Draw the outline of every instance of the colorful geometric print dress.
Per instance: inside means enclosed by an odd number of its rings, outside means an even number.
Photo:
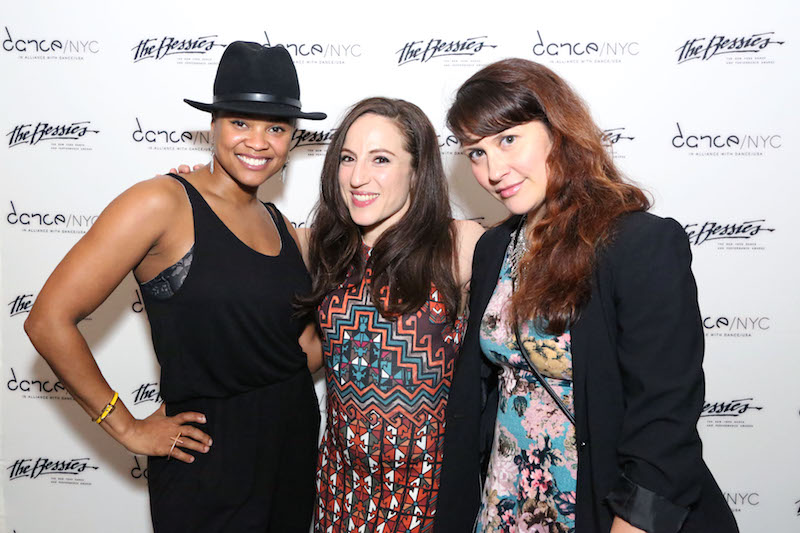
[[[415,313],[400,316],[395,320],[384,319],[371,302],[371,272],[368,268],[363,280],[354,285],[347,282],[324,298],[319,308],[327,386],[327,425],[319,453],[317,477],[317,502],[314,519],[314,532],[419,533],[432,531],[441,468],[445,409],[452,379],[455,357],[463,333],[464,321],[450,322],[436,289],[432,288],[429,301]],[[386,298],[386,287],[376,289]],[[363,252],[367,258],[371,250],[365,246]]]
[[[574,531],[577,476],[577,455],[574,427],[537,380],[518,350],[513,330],[508,319],[512,288],[507,252],[498,282],[482,319],[480,337],[482,352],[501,369],[499,384],[500,395],[489,467],[476,528],[477,532],[562,533]],[[567,407],[574,412],[573,403],[572,362],[569,331],[558,337],[538,334],[531,321],[520,325],[520,337],[533,362]]]

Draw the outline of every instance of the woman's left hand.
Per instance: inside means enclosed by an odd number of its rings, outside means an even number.
[[[610,533],[648,533],[643,530],[631,525],[620,517],[616,516],[613,521]]]

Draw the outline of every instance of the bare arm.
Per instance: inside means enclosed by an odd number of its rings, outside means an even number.
[[[467,220],[454,220],[456,230],[457,240],[458,282],[462,289],[462,306],[466,306],[467,296],[470,289],[470,282],[472,274],[472,268],[473,256],[476,244],[485,230],[481,225],[473,221]]]
[[[321,368],[323,363],[321,341],[315,324],[312,323],[307,325],[299,339],[299,344],[307,356],[309,369],[312,374]]]
[[[615,516],[611,528],[610,533],[646,533],[645,531],[634,526],[633,526],[618,516]]]
[[[295,228],[299,248],[303,257],[304,262],[308,268],[309,262],[309,245],[310,229],[304,227],[302,228]]]
[[[114,393],[101,373],[87,344],[77,327],[78,323],[96,309],[111,293],[126,275],[158,247],[182,198],[170,192],[165,178],[157,178],[136,185],[115,199],[103,212],[89,231],[70,251],[57,267],[41,291],[25,324],[25,330],[34,346],[84,410],[93,418],[97,418]],[[210,440],[209,436],[194,427],[182,425],[188,422],[205,423],[204,417],[198,413],[182,413],[174,417],[166,417],[163,408],[144,420],[135,420],[120,398],[114,411],[100,424],[108,433],[132,452],[151,455],[168,455],[173,438],[180,432],[183,436],[178,445],[197,451],[207,451]],[[190,463],[194,458],[175,447],[172,456]]]
[[[309,370],[312,374],[321,368],[322,364],[322,352],[321,343],[315,323],[310,323],[305,328],[299,339],[299,344],[307,356]],[[289,220],[284,215],[284,221],[299,249],[306,267],[308,266],[308,230],[305,228],[294,228]]]

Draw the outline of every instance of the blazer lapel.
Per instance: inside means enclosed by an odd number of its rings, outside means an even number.
[[[470,322],[478,321],[475,327],[479,327],[480,321],[497,284],[498,277],[502,266],[506,249],[510,242],[512,232],[519,222],[519,216],[514,216],[499,226],[488,231],[482,238],[478,245],[476,252],[476,261],[473,268],[473,281],[471,288]]]

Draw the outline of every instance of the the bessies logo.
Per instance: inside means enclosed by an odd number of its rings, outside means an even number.
[[[143,126],[139,117],[135,117],[136,128],[132,132],[131,137],[134,142],[151,150],[176,150],[209,152],[213,151],[213,138],[210,131],[191,131],[158,127],[154,128]]]
[[[72,398],[62,383],[54,377],[50,378],[30,378],[18,373],[13,367],[9,367],[11,378],[5,383],[9,392],[20,394],[22,398],[29,399],[56,399],[71,400]]]
[[[332,129],[311,130],[299,128],[293,132],[290,144],[290,152],[299,149],[304,150],[310,155],[324,155],[329,145],[336,130]]]
[[[639,41],[594,41],[581,39],[565,40],[545,38],[540,30],[537,30],[537,40],[532,48],[533,55],[538,58],[547,60],[553,63],[621,63],[626,59],[639,55],[640,51]]]
[[[625,145],[635,139],[635,137],[629,133],[625,127],[617,127],[603,130],[603,141],[610,151],[614,159],[623,159],[627,156],[624,152]]]
[[[9,138],[8,147],[13,148],[21,146],[37,146],[42,143],[52,149],[62,150],[81,151],[91,150],[92,148],[86,144],[89,138],[83,139],[89,134],[98,134],[99,130],[93,128],[91,121],[78,121],[66,123],[57,123],[39,122],[35,125],[31,123],[27,123],[15,125],[5,135]]]
[[[305,40],[290,40],[278,42],[271,42],[268,32],[264,30],[265,46],[279,46],[285,48],[290,54],[296,64],[342,64],[362,56],[363,49],[361,44],[352,42],[331,42],[319,39]]]
[[[41,477],[49,478],[51,483],[63,484],[92,485],[85,480],[86,475],[100,468],[90,463],[91,459],[86,457],[67,459],[51,459],[47,457],[27,458],[16,459],[7,469],[9,473],[9,481],[15,481],[23,479],[37,480]]]
[[[12,226],[21,228],[22,231],[33,233],[74,233],[81,234],[86,233],[96,220],[98,215],[71,214],[57,211],[29,211],[17,208],[13,201],[9,201],[10,209],[6,217],[6,222]]]
[[[753,427],[752,419],[751,415],[764,409],[762,406],[754,405],[754,397],[748,397],[729,400],[712,402],[706,401],[703,406],[700,416],[701,421],[708,427],[741,428],[749,428]]]
[[[775,228],[767,227],[765,218],[747,220],[740,222],[719,223],[715,221],[707,221],[700,223],[693,223],[685,224],[684,228],[690,243],[695,246],[699,246],[714,242],[719,250],[761,250],[765,249],[763,237],[767,234],[775,232]]]
[[[769,331],[771,327],[770,317],[757,315],[755,316],[743,316],[729,315],[727,316],[707,316],[703,318],[703,325],[706,337],[749,337]]]
[[[425,40],[408,41],[399,49],[395,53],[397,57],[397,65],[401,66],[416,62],[425,63],[435,59],[441,59],[444,66],[474,66],[481,61],[475,56],[489,49],[497,48],[497,44],[491,44],[487,35],[450,40],[436,37]]]
[[[733,512],[741,512],[759,506],[760,502],[760,494],[757,492],[746,491],[744,492],[724,492],[724,496],[727,503]]]
[[[774,59],[768,58],[768,52],[778,46],[784,45],[786,41],[778,40],[775,36],[775,32],[764,32],[747,35],[729,37],[715,34],[709,37],[701,37],[689,38],[674,51],[678,54],[677,60],[678,64],[696,60],[705,61],[715,58],[725,58],[726,64],[757,64],[774,63]]]
[[[138,405],[143,403],[152,402],[158,404],[164,402],[160,395],[160,390],[157,382],[152,383],[145,383],[139,386],[138,388],[131,391],[133,405]]]
[[[146,60],[160,61],[168,58],[173,59],[180,64],[217,64],[219,57],[211,52],[217,49],[223,49],[228,45],[218,42],[218,34],[181,37],[168,35],[141,39],[131,50],[133,54],[132,62],[136,63]]]
[[[31,309],[34,302],[34,298],[32,293],[26,294],[17,295],[8,305],[10,309],[10,317],[28,313]]]
[[[677,134],[672,137],[672,147],[693,156],[763,156],[782,148],[782,136],[774,133],[764,134],[758,134],[741,132],[737,133],[724,133],[705,131],[699,132],[682,128],[679,122],[676,122]]]
[[[100,45],[98,41],[93,39],[70,39],[35,36],[31,34],[22,34],[17,31],[12,32],[9,26],[4,26],[5,34],[2,44],[2,52],[17,54],[19,59],[34,60],[42,59],[53,60],[80,61],[91,55],[97,54],[100,50]]]

